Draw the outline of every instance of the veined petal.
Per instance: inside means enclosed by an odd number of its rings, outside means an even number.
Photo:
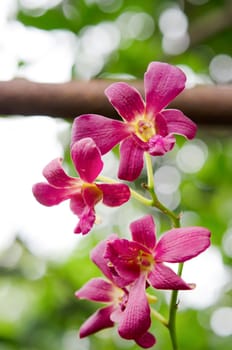
[[[181,290],[187,290],[192,289],[191,286],[186,283],[172,270],[168,267],[164,265],[161,263],[156,263],[155,268],[152,272],[149,273],[148,278],[149,283],[155,288],[158,289],[162,289]]]
[[[148,248],[152,250],[155,246],[156,242],[155,227],[155,223],[152,216],[151,215],[147,215],[135,221],[130,224],[130,228],[132,235],[133,240],[138,242]]]
[[[89,138],[85,138],[73,143],[71,150],[71,156],[76,169],[79,174],[80,178],[84,181],[91,183],[94,181],[101,171],[103,167],[103,162],[101,158],[101,154],[93,139]]]
[[[89,137],[93,139],[97,146],[100,150],[101,154],[104,154],[111,150],[113,147],[119,143],[130,134],[129,126],[123,122],[104,117],[104,116],[93,114],[86,114],[78,117],[74,120],[72,128],[71,141],[71,146],[77,141],[84,138]]]
[[[89,281],[79,290],[75,293],[75,296],[80,299],[85,299],[93,301],[102,302],[112,302],[113,300],[113,296],[114,286],[110,283],[106,281],[101,278],[94,278]]]
[[[81,193],[73,195],[70,201],[70,208],[75,215],[80,216],[84,210],[86,206],[86,203],[85,203]]]
[[[102,308],[98,310],[91,316],[87,319],[81,327],[79,333],[81,338],[88,336],[101,330],[106,328],[113,327],[115,323],[111,321],[110,316],[110,315],[113,310],[113,306],[107,306],[109,307]]]
[[[47,183],[38,183],[34,185],[33,184],[32,190],[33,194],[38,202],[46,206],[51,206],[59,204],[59,203],[72,197],[74,191],[73,188],[57,188]]]
[[[99,242],[92,250],[90,255],[91,257],[91,259],[98,267],[109,280],[113,281],[112,273],[112,269],[111,269],[107,259],[105,257],[105,253],[106,247],[108,242],[117,238],[119,237],[115,234],[112,234],[105,240]]]
[[[162,114],[166,121],[169,133],[178,134],[182,135],[188,139],[192,139],[194,138],[196,134],[197,128],[196,124],[190,119],[183,114],[180,110],[171,109],[167,109],[162,111]]]
[[[79,183],[81,183],[81,180],[77,178],[71,177],[65,173],[64,169],[62,167],[62,158],[57,158],[53,160],[43,169],[43,175],[52,186],[64,188],[62,187],[70,187]]]
[[[121,184],[117,183],[119,184],[97,184],[97,187],[102,191],[103,195],[103,203],[108,206],[112,207],[119,206],[123,204],[129,200],[130,196],[130,190],[128,186],[124,184]]]
[[[120,336],[126,339],[138,339],[145,334],[148,330],[151,324],[150,313],[150,309],[145,292],[146,275],[142,273],[139,277],[131,287],[129,293],[129,297],[127,302],[125,311],[123,312],[123,316],[120,321],[118,328],[118,333],[119,331]]]
[[[88,233],[92,228],[95,222],[96,217],[95,213],[94,208],[86,206],[83,211],[79,216],[79,221],[77,225],[74,230],[74,233],[81,233],[84,235]]]
[[[155,156],[161,156],[170,151],[171,151],[174,146],[176,141],[173,135],[170,134],[164,137],[160,135],[156,135],[151,138],[148,142],[149,147],[148,152],[150,155]]]
[[[135,117],[144,113],[144,102],[139,92],[133,87],[124,82],[112,83],[107,89],[106,87],[105,93],[110,102],[114,107],[123,119],[129,122],[135,119]]]
[[[120,154],[121,154],[119,167],[118,174],[119,179],[130,181],[133,181],[138,178],[142,171],[144,162],[143,158],[144,150],[140,147],[138,145],[134,140],[132,137],[127,137],[121,144],[120,150]]]
[[[82,188],[82,194],[84,201],[88,207],[93,207],[102,199],[103,195],[102,191],[101,190],[97,185],[93,184],[88,185],[88,183],[85,187],[85,184]]]
[[[161,262],[183,262],[192,258],[196,256],[208,248],[210,244],[210,232],[206,228],[200,227],[184,227],[180,228],[176,228],[166,232],[161,238],[157,244],[155,251],[155,260]]]
[[[146,112],[154,114],[161,111],[165,107],[184,89],[185,85],[186,77],[184,73],[178,68],[169,64],[160,62],[153,62],[149,64],[149,65],[144,77],[144,81],[146,106]]]
[[[142,335],[142,336],[137,339],[134,339],[139,346],[143,348],[149,348],[156,344],[156,339],[151,333],[147,332],[146,333]]]
[[[108,259],[112,264],[119,275],[130,283],[139,277],[140,271],[140,266],[138,260],[140,252],[147,249],[136,242],[130,241],[123,239],[115,239],[108,242],[106,246],[104,257]]]

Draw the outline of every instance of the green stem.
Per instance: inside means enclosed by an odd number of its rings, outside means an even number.
[[[152,161],[151,157],[149,153],[145,152],[145,160],[147,172],[147,186],[149,190],[154,192],[154,177],[153,170]]]
[[[168,327],[168,320],[167,322],[166,318],[153,308],[151,306],[150,311],[151,309],[151,314],[165,326]]]
[[[153,201],[152,200],[145,197],[140,194],[134,190],[133,191],[130,187],[131,196],[143,204],[147,206],[152,206]],[[114,184],[119,183],[119,182],[111,178],[110,178],[103,176],[99,176],[97,179],[97,181],[102,181],[108,183]]]
[[[170,306],[169,311],[169,316],[168,327],[172,345],[173,350],[177,350],[178,349],[176,335],[176,315],[178,307],[177,299],[178,297],[178,290],[173,290],[171,296]],[[178,276],[181,276],[183,268],[183,263],[180,263],[178,269]]]
[[[155,188],[153,170],[152,164],[151,157],[148,153],[145,153],[145,157],[147,172],[147,185],[144,185],[144,188],[150,193],[152,200],[152,206],[157,208],[166,215],[170,217],[170,218],[173,222],[173,226],[175,227],[179,227],[179,223],[180,219],[174,212],[170,210],[161,203],[158,198],[155,192]]]
[[[155,188],[153,170],[152,163],[150,155],[146,152],[145,156],[147,171],[147,184],[143,187],[148,190],[151,196],[152,200],[152,205],[168,216],[172,221],[175,228],[180,228],[180,216],[176,214],[163,205],[159,200],[155,192]],[[178,349],[176,333],[176,320],[177,306],[178,290],[173,290],[171,296],[169,311],[169,319],[167,323],[163,322],[168,328],[172,345],[172,350],[176,350]],[[178,276],[181,277],[183,268],[183,263],[180,263],[178,269]],[[153,315],[157,311],[152,310]],[[155,317],[161,317],[158,313]],[[161,318],[162,320],[162,315]]]

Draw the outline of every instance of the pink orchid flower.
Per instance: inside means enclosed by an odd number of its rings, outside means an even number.
[[[144,161],[143,156],[145,151],[154,156],[159,156],[163,155],[174,147],[175,141],[173,134],[178,134],[182,135],[188,139],[194,138],[196,131],[196,125],[179,110],[173,109],[163,109],[184,89],[186,79],[185,74],[178,68],[167,63],[153,62],[149,65],[144,77],[145,101],[137,90],[124,82],[112,83],[105,91],[106,96],[122,118],[123,122],[107,118],[100,115],[92,114],[81,115],[74,120],[72,131],[72,144],[85,137],[92,137],[103,155],[119,143],[121,143],[120,150],[121,155],[118,176],[121,179],[133,181],[139,176],[143,168]]]
[[[139,345],[144,348],[148,348],[154,345],[156,341],[155,337],[147,331],[151,325],[150,312],[150,308],[144,291],[145,287],[145,278],[142,276],[134,283],[128,286],[127,280],[120,277],[116,273],[110,266],[104,256],[107,241],[106,240],[99,243],[92,251],[91,258],[96,265],[101,269],[107,279],[98,278],[94,278],[89,281],[79,290],[75,294],[76,298],[89,300],[107,304],[98,310],[84,322],[80,329],[79,333],[81,338],[88,336],[96,332],[106,328],[113,327],[116,322],[118,325],[118,332],[121,337],[125,339],[132,339]],[[112,235],[109,239],[113,239],[117,235]]]
[[[49,183],[38,183],[33,186],[33,193],[36,199],[42,204],[46,206],[51,206],[56,205],[65,200],[70,199],[70,209],[79,217],[79,221],[74,231],[76,233],[87,234],[91,229],[96,219],[95,210],[95,205],[101,201],[106,205],[112,207],[121,205],[128,201],[130,197],[130,191],[128,186],[124,184],[107,184],[94,182],[101,171],[103,167],[100,151],[94,142],[91,138],[85,138],[73,144],[71,151],[71,156],[75,167],[80,177],[69,177],[62,167],[62,158],[57,158],[50,162],[43,170],[43,174]]]
[[[141,278],[140,275],[145,275],[148,283],[155,288],[160,289],[185,290],[192,289],[193,285],[185,283],[173,270],[164,264],[164,262],[171,263],[182,263],[198,255],[209,247],[210,243],[210,233],[206,228],[200,227],[193,227],[175,228],[168,231],[164,234],[158,242],[156,242],[155,224],[151,215],[147,215],[131,223],[130,228],[132,235],[132,241],[116,238],[108,242],[106,249],[105,256],[111,263],[118,275],[124,278],[131,282]]]

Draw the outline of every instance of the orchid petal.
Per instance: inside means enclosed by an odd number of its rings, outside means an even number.
[[[172,270],[168,267],[164,265],[161,263],[156,263],[155,268],[152,272],[149,273],[148,278],[149,283],[155,288],[158,289],[162,289],[181,290],[187,290],[191,289],[191,286],[187,284]]]
[[[162,114],[166,121],[169,133],[179,134],[184,136],[185,137],[190,140],[194,138],[196,134],[197,128],[196,124],[182,113],[181,111],[173,109],[162,110]]]
[[[108,259],[112,264],[119,275],[130,283],[139,277],[140,271],[140,266],[138,262],[138,258],[140,250],[144,251],[146,248],[142,246],[137,242],[129,241],[125,239],[116,239],[110,241],[107,243],[104,257]]]
[[[84,235],[88,233],[92,228],[95,222],[96,218],[94,208],[86,206],[83,211],[79,216],[79,221],[77,225],[74,230],[74,233],[81,233]]]
[[[156,135],[160,135],[164,137],[164,136],[168,135],[169,131],[168,130],[167,122],[162,113],[157,113],[154,118],[155,129],[156,131]]]
[[[143,348],[149,348],[156,344],[156,339],[151,333],[147,332],[140,337],[136,339],[134,339],[139,346]]]
[[[155,227],[155,223],[152,216],[151,215],[147,215],[135,221],[130,224],[130,228],[132,235],[133,240],[143,245],[149,249],[153,249],[155,246],[156,242]]]
[[[51,206],[56,205],[60,203],[65,200],[69,199],[73,194],[74,191],[73,188],[57,188],[47,183],[38,183],[34,185],[33,184],[32,190],[33,194],[38,202],[46,206]]]
[[[108,242],[117,238],[119,237],[115,234],[112,234],[105,240],[99,242],[92,250],[90,256],[91,256],[91,260],[95,263],[102,272],[109,280],[113,281],[112,273],[112,269],[111,269],[107,259],[105,257],[105,253],[106,247]]]
[[[94,207],[98,202],[102,200],[103,194],[101,190],[97,185],[93,184],[91,185],[84,185],[82,189],[82,195],[85,202],[87,206],[92,207]]]
[[[80,299],[85,299],[98,302],[112,302],[113,300],[113,296],[114,288],[112,284],[106,281],[101,278],[94,278],[89,281],[79,290],[75,293],[75,296]]]
[[[70,201],[70,208],[75,215],[80,216],[84,210],[86,206],[86,203],[85,203],[81,193],[73,195]]]
[[[121,184],[117,183],[119,184],[97,184],[97,187],[102,191],[103,195],[103,203],[108,206],[112,207],[119,206],[123,204],[129,200],[130,196],[130,190],[128,186],[124,184]]]
[[[156,135],[151,138],[148,142],[149,148],[148,153],[153,156],[161,156],[170,151],[171,151],[174,146],[176,142],[175,138],[170,134],[164,137],[163,137],[160,135]]]
[[[84,181],[91,183],[94,181],[101,171],[103,167],[103,162],[101,159],[101,154],[94,141],[90,138],[85,138],[76,142],[72,145],[71,152],[71,156],[76,169],[79,174],[81,179]]]
[[[136,115],[142,115],[144,112],[144,102],[139,92],[133,87],[124,82],[115,83],[111,84],[107,89],[106,87],[105,93],[110,102],[114,107],[123,119],[129,122],[135,119]]]
[[[127,300],[126,308],[123,313],[123,317],[121,319],[119,323],[118,330],[120,336],[126,339],[138,339],[146,333],[149,328],[151,324],[150,313],[150,309],[145,292],[146,275],[142,273],[139,277],[131,287],[129,293],[128,302]]]
[[[92,114],[85,114],[87,115],[82,115],[76,118],[73,123],[72,129],[71,142],[71,146],[77,141],[84,138],[89,137],[93,139],[97,146],[100,150],[101,154],[104,154],[111,150],[113,147],[119,143],[130,134],[129,126],[124,123],[124,122],[111,119],[100,115]]]
[[[176,228],[166,232],[159,241],[155,249],[155,260],[161,262],[183,262],[192,258],[196,256],[208,248],[210,244],[210,232],[206,228],[200,227],[183,227],[181,228]]]
[[[111,321],[110,317],[111,313],[113,310],[113,306],[107,306],[109,307],[102,308],[98,310],[91,316],[87,319],[81,327],[79,333],[81,338],[88,336],[101,330],[106,328],[113,327],[115,323]]]
[[[186,78],[184,73],[178,68],[169,64],[160,62],[153,62],[149,64],[149,65],[144,77],[144,81],[146,106],[146,112],[149,113],[155,114],[161,111],[165,107],[184,89],[185,85]]]
[[[138,178],[143,168],[144,161],[143,160],[143,154],[144,152],[142,148],[138,146],[132,137],[128,137],[128,138],[124,140],[121,144],[120,151],[121,156],[120,159],[120,163],[119,167],[118,174],[119,179],[130,181],[133,181]]]
[[[53,160],[43,169],[43,174],[49,183],[50,184],[55,187],[62,187],[60,188],[67,187],[71,187],[79,182],[82,182],[77,178],[71,177],[65,173],[64,169],[62,167],[62,158],[57,158]]]

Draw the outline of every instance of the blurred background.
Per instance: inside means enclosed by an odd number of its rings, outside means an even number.
[[[42,169],[52,158],[64,156],[67,171],[74,173],[69,157],[70,123],[66,120],[44,117],[0,116],[0,152],[1,156],[0,211],[0,350],[96,350],[139,349],[134,343],[120,339],[115,329],[106,330],[81,341],[76,334],[82,322],[96,309],[97,305],[75,299],[74,292],[93,276],[101,276],[99,272],[89,259],[89,251],[101,239],[114,232],[124,235],[129,235],[128,225],[131,221],[142,216],[146,210],[133,200],[122,208],[108,209],[98,205],[97,212],[103,221],[85,238],[72,234],[77,218],[69,211],[68,202],[53,208],[46,208],[37,203],[30,192],[34,183],[42,180]],[[0,0],[0,81],[21,77],[37,82],[60,83],[73,79],[114,78],[143,79],[143,75],[150,61],[158,60],[177,65],[186,72],[188,89],[199,84],[232,84],[232,0],[188,0],[184,1],[144,0]],[[232,341],[232,132],[228,126],[199,125],[196,139],[188,143],[178,137],[175,149],[165,156],[154,161],[155,181],[158,195],[161,201],[173,210],[182,211],[182,225],[202,225],[212,230],[212,247],[199,257],[185,264],[184,275],[185,281],[197,283],[195,291],[180,293],[177,327],[180,349],[186,350],[205,349],[230,350]],[[155,319],[151,328],[158,340],[155,349],[171,349],[168,333]],[[114,153],[104,156],[106,163],[103,175],[116,176],[117,148]],[[170,222],[156,210],[150,210],[156,219],[158,235],[170,228]],[[154,292],[159,297],[155,308],[167,316],[169,293]]]

